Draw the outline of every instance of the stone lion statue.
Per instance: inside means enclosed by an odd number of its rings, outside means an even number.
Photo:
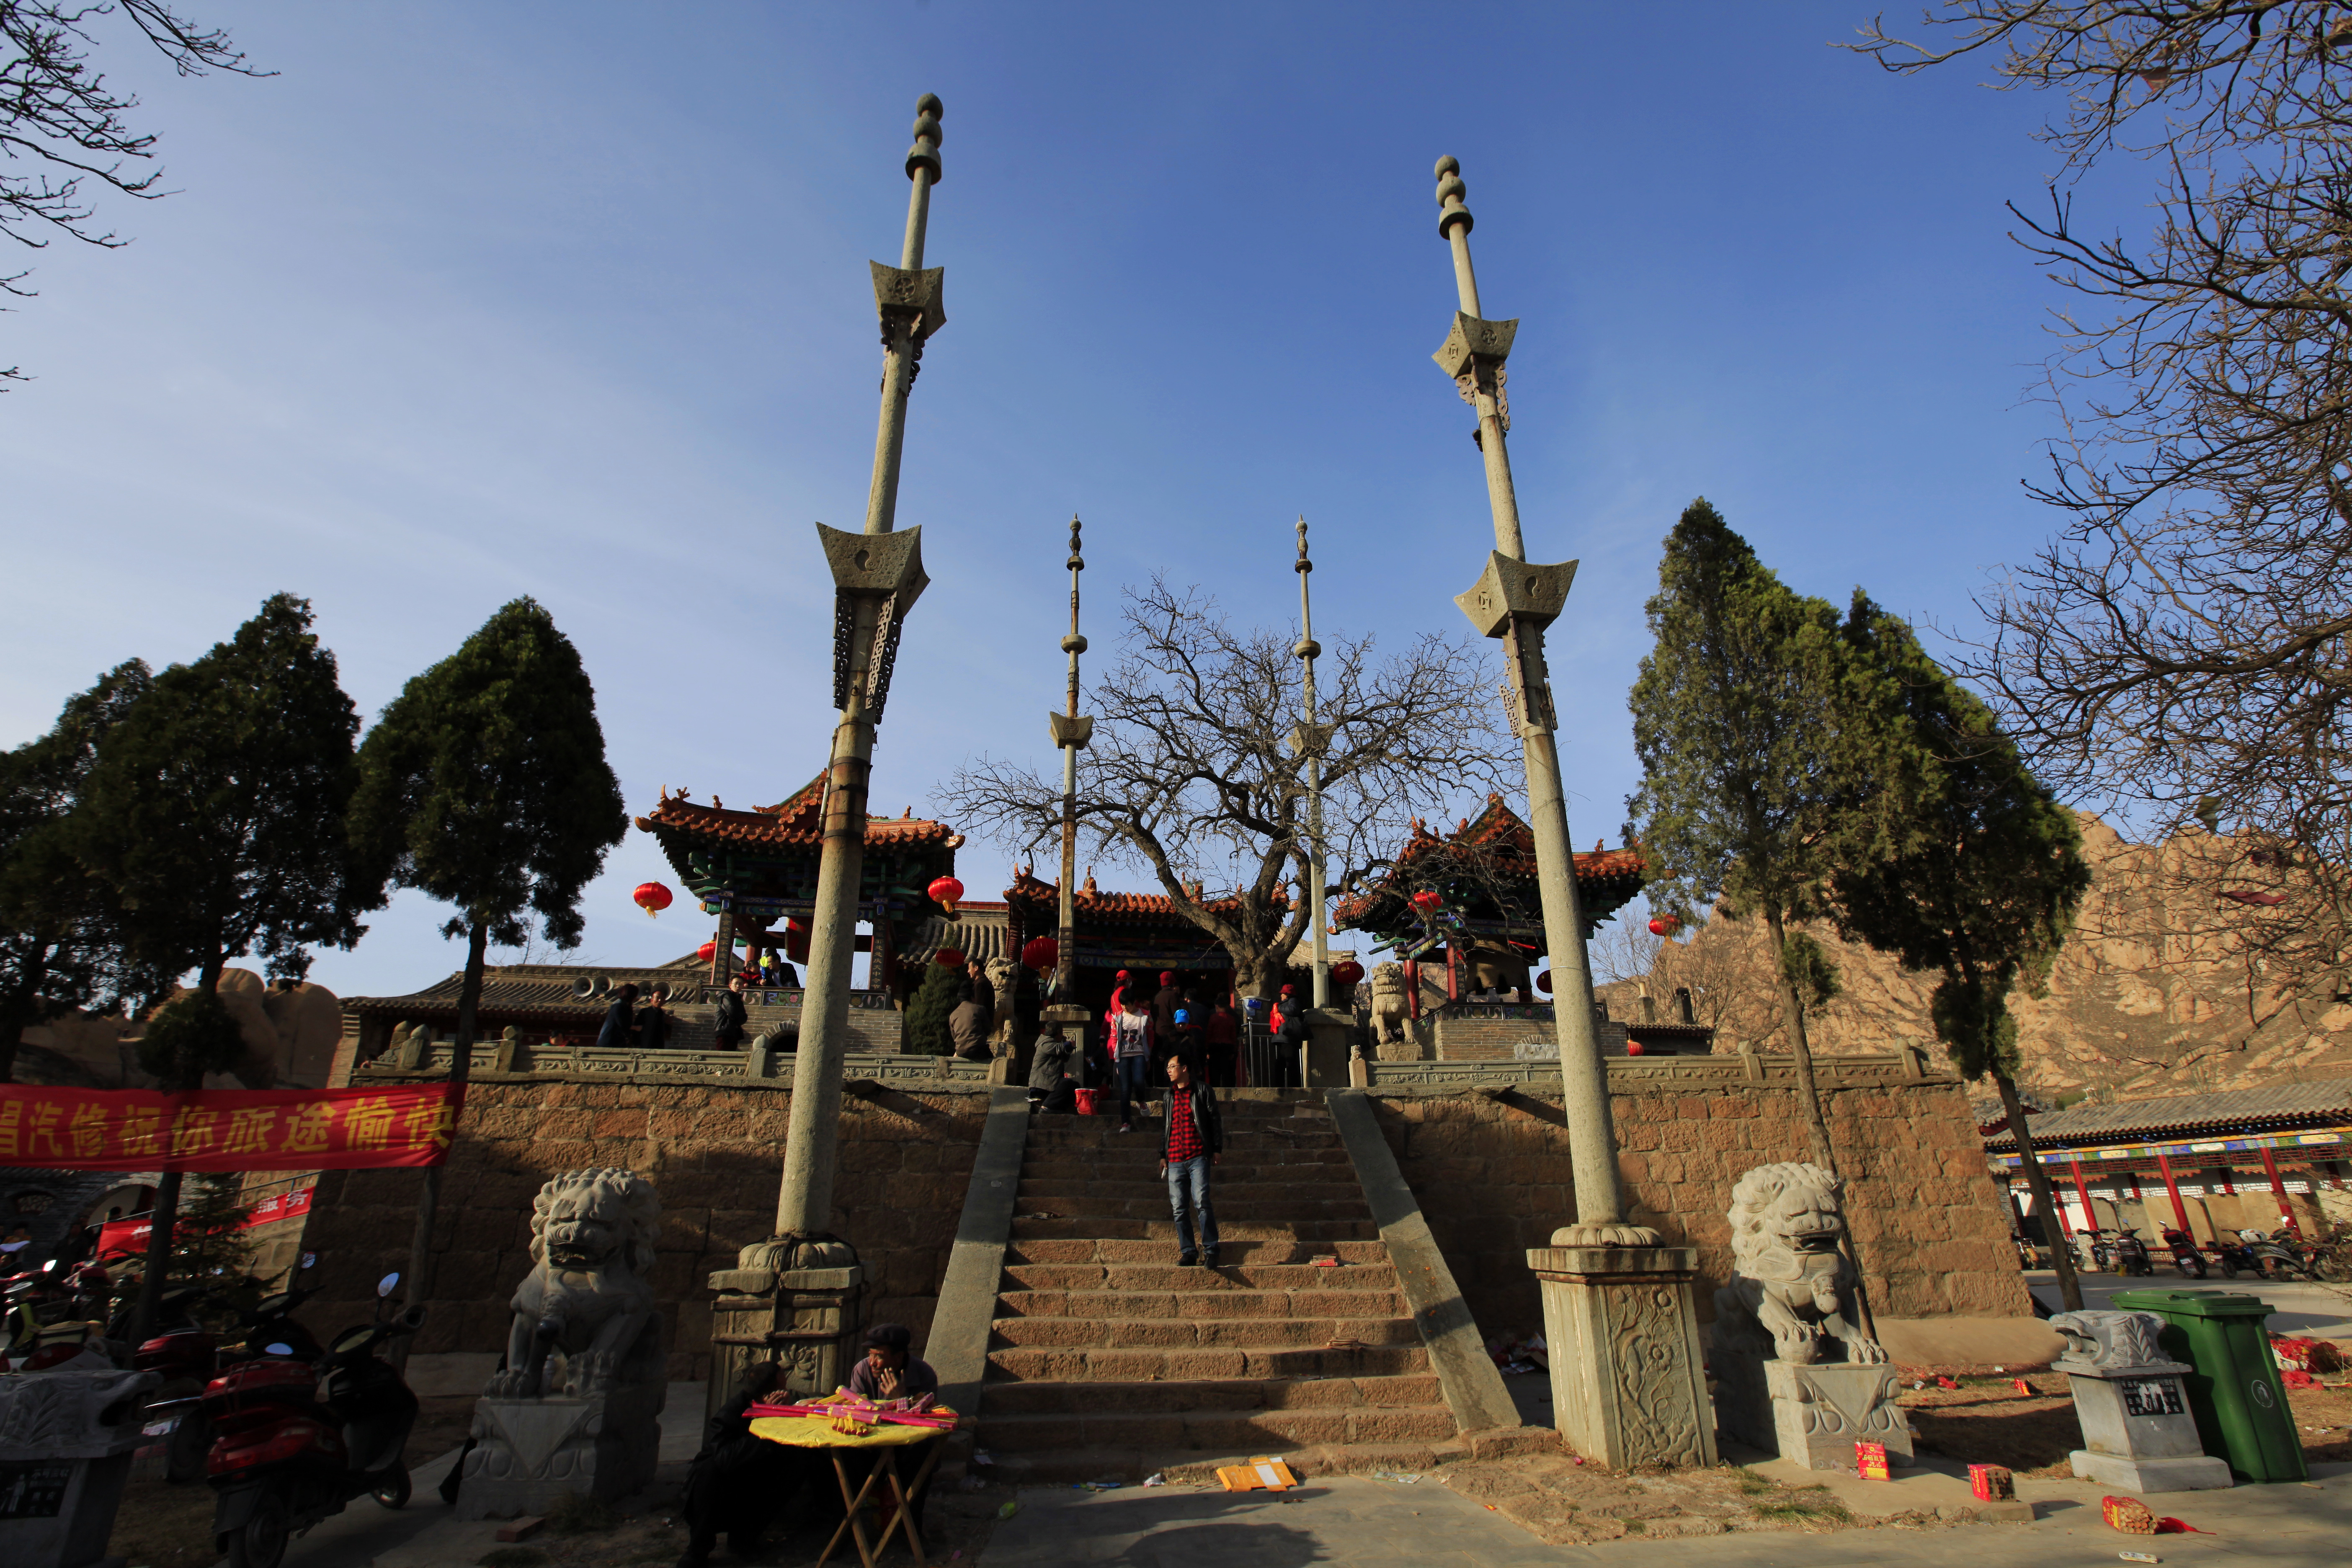
[[[494,1398],[536,1398],[558,1394],[576,1397],[601,1394],[616,1384],[661,1379],[662,1352],[656,1300],[645,1277],[653,1268],[661,1204],[652,1184],[628,1169],[594,1168],[564,1172],[547,1181],[534,1200],[530,1252],[535,1266],[516,1292],[505,1371],[495,1375],[486,1392]],[[563,1358],[560,1382],[548,1375],[558,1353]]]
[[[1411,1041],[1405,977],[1402,965],[1392,961],[1379,963],[1371,973],[1371,1016],[1375,1045],[1406,1044]]]
[[[982,975],[992,994],[992,1017],[998,1025],[1010,1025],[1014,1016],[1019,966],[1012,960],[1000,955],[987,960],[982,968]],[[1012,1043],[1012,1030],[1007,1027],[996,1029],[1005,1041],[1008,1048]]]
[[[1729,1213],[1734,1266],[1732,1281],[1716,1293],[1715,1344],[1723,1352],[1807,1364],[1842,1360],[1853,1363],[1883,1363],[1889,1358],[1881,1345],[1862,1334],[1852,1320],[1853,1268],[1837,1246],[1843,1233],[1841,1180],[1811,1163],[1782,1163],[1753,1168],[1736,1184]]]

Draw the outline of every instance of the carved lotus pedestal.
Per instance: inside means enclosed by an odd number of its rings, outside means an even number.
[[[829,1394],[845,1384],[857,1357],[858,1309],[865,1272],[847,1244],[826,1238],[776,1238],[743,1248],[736,1269],[713,1272],[709,1282],[718,1295],[713,1306],[711,1369],[707,1386],[707,1415],[716,1415],[739,1383],[748,1363],[769,1359],[783,1368],[775,1398]]]
[[[457,1512],[459,1519],[509,1518],[544,1513],[567,1493],[582,1493],[614,1502],[652,1483],[657,1465],[666,1384],[655,1380],[583,1395],[534,1398],[484,1397],[476,1404],[473,1430],[477,1447],[466,1456]]]
[[[1557,1247],[1529,1250],[1528,1259],[1541,1284],[1557,1427],[1576,1454],[1616,1469],[1648,1464],[1708,1467],[1717,1461],[1712,1421],[1703,1376],[1693,1289],[1697,1250],[1685,1247]]]
[[[1761,1442],[1743,1432],[1741,1439],[1806,1468],[1853,1470],[1857,1464],[1856,1442],[1884,1445],[1890,1462],[1911,1459],[1914,1451],[1906,1418],[1897,1402],[1900,1385],[1898,1371],[1889,1363],[1800,1363],[1769,1358],[1761,1365],[1771,1426]]]

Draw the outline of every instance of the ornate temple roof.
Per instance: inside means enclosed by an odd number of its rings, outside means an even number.
[[[2145,1100],[2078,1104],[2060,1111],[2028,1114],[2029,1131],[2038,1149],[2120,1142],[2174,1134],[2253,1132],[2352,1125],[2352,1077],[2271,1084],[2251,1089],[2189,1093]],[[1989,1152],[2015,1153],[2015,1143],[2004,1122],[1996,1130],[1988,1129],[1985,1145]]]
[[[1203,935],[1166,895],[1100,891],[1089,872],[1087,879],[1073,894],[1074,917],[1087,925],[1119,924],[1174,927]],[[1016,868],[1013,885],[1004,891],[1007,903],[1016,906],[1044,907],[1058,914],[1059,883],[1037,879],[1025,868]],[[1239,910],[1242,900],[1237,895],[1202,900],[1202,907],[1213,911]],[[1276,889],[1272,901],[1276,909],[1287,910],[1290,900],[1287,889]],[[1039,929],[1050,931],[1052,920]]]
[[[672,839],[742,849],[763,848],[814,851],[821,847],[824,774],[821,772],[810,784],[778,804],[742,810],[724,808],[715,798],[709,805],[664,793],[654,813],[635,818],[636,826],[662,837],[667,847]],[[864,838],[868,847],[908,848],[935,843],[951,850],[961,846],[965,837],[945,823],[911,817],[911,810],[902,818],[868,817]]]
[[[508,1023],[573,1024],[600,1017],[610,1005],[609,995],[580,995],[577,987],[583,979],[601,976],[614,985],[634,981],[643,993],[663,984],[672,992],[692,994],[708,973],[708,964],[690,953],[664,965],[651,968],[554,964],[486,965],[478,1013],[487,1026]],[[455,1021],[463,981],[463,970],[419,991],[399,996],[356,996],[342,999],[342,1010],[348,1014],[392,1016],[400,1021],[439,1023]]]
[[[1454,833],[1439,836],[1416,818],[1412,835],[1382,880],[1340,902],[1334,910],[1333,930],[1360,929],[1384,934],[1415,924],[1406,901],[1412,892],[1440,881],[1470,878],[1527,888],[1532,916],[1536,865],[1532,830],[1496,795],[1489,794],[1486,805],[1475,818],[1464,820]],[[1593,850],[1573,854],[1574,872],[1587,925],[1607,919],[1638,893],[1648,879],[1646,862],[1637,846],[1608,850],[1597,843]]]

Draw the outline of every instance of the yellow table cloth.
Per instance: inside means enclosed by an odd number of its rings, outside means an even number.
[[[749,1426],[753,1436],[797,1447],[879,1448],[909,1445],[925,1439],[946,1435],[947,1428],[879,1422],[865,1436],[850,1436],[836,1430],[830,1417],[755,1417]]]

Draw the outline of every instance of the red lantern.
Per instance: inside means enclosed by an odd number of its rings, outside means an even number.
[[[1058,942],[1055,938],[1041,936],[1029,940],[1021,950],[1020,960],[1024,967],[1042,973],[1052,970],[1057,965],[1059,955]]]
[[[952,876],[943,876],[933,880],[929,886],[927,891],[930,899],[942,906],[950,917],[954,916],[958,900],[964,897],[964,885]]]
[[[634,902],[653,918],[673,902],[672,890],[659,881],[647,881],[637,886],[633,896]]]
[[[717,945],[715,940],[700,944],[696,955],[698,962],[706,963],[712,962],[717,954]]]
[[[1415,909],[1425,915],[1433,914],[1443,907],[1444,901],[1443,897],[1433,889],[1423,889],[1412,895],[1410,901]]]
[[[952,948],[940,948],[935,953],[933,962],[945,968],[960,968],[965,965],[966,956],[961,951]]]
[[[1360,983],[1363,978],[1365,972],[1361,964],[1352,960],[1344,960],[1330,968],[1329,974],[1331,981],[1339,985],[1351,987]]]
[[[1671,915],[1665,915],[1654,918],[1648,922],[1648,929],[1653,935],[1663,937],[1669,937],[1680,924],[1678,918]]]
[[[1630,1039],[1627,1047],[1627,1056],[1632,1057],[1639,1057],[1644,1055],[1644,1048],[1641,1042]]]
[[[1547,970],[1537,974],[1533,982],[1535,988],[1547,994],[1552,991],[1552,978],[1550,971]]]

